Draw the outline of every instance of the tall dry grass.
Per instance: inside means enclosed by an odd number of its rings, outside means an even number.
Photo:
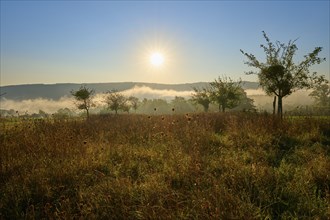
[[[330,217],[330,177],[328,173],[330,169],[330,119],[314,118],[293,118],[280,121],[270,116],[251,114],[188,114],[184,115],[150,116],[142,115],[119,115],[93,116],[87,121],[75,119],[67,120],[40,120],[11,123],[1,121],[0,146],[0,196],[0,219],[80,218],[87,219],[279,219],[285,218],[314,219],[325,219]]]

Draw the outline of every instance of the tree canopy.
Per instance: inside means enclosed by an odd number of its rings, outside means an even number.
[[[241,81],[235,82],[230,78],[224,77],[218,77],[218,79],[215,79],[213,83],[212,81],[210,84],[210,95],[211,99],[219,105],[219,111],[225,112],[226,107],[227,108],[231,109],[239,105],[241,97],[242,92]]]
[[[77,109],[86,110],[87,118],[89,118],[89,109],[93,106],[94,106],[92,99],[95,92],[93,89],[87,88],[86,86],[82,86],[76,91],[71,91],[72,96],[74,97],[77,102],[76,101],[76,106],[79,108]]]
[[[109,91],[107,96],[106,97],[105,101],[107,104],[109,109],[113,111],[117,114],[119,109],[126,111],[127,111],[127,99],[124,95],[117,91]]]
[[[315,102],[315,103],[317,106],[326,107],[330,108],[330,86],[328,81],[323,82],[325,83],[321,83],[315,86],[314,90],[310,93],[310,96],[314,98]]]
[[[211,102],[210,95],[210,91],[207,90],[209,89],[203,88],[204,89],[193,88],[194,92],[192,95],[192,96],[191,100],[195,103],[202,105],[204,109],[204,112],[208,112],[209,106]]]
[[[258,70],[255,72],[251,71],[246,74],[257,74],[258,76],[259,82],[264,91],[269,95],[274,95],[278,97],[278,113],[281,117],[283,112],[282,103],[282,98],[287,96],[297,90],[305,88],[311,88],[317,80],[323,77],[317,75],[316,72],[310,73],[310,67],[315,64],[319,64],[326,59],[324,58],[320,58],[318,54],[322,51],[322,47],[317,47],[310,53],[304,56],[304,59],[296,64],[294,60],[294,57],[298,48],[295,42],[298,40],[290,40],[287,45],[276,40],[275,44],[271,41],[263,30],[263,35],[266,41],[266,45],[259,45],[264,50],[266,57],[265,63],[260,61],[253,55],[240,50],[243,55],[249,60],[244,63]]]

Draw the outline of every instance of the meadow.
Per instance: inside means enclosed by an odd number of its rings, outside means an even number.
[[[330,215],[329,203],[330,199],[330,121],[328,117],[323,118],[303,117],[279,119],[270,115],[246,113],[206,113],[202,114],[143,115],[134,114],[116,115],[92,115],[89,120],[71,119],[12,121],[3,119],[0,123],[0,219],[328,219]]]

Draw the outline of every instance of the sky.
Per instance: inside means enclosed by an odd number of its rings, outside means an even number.
[[[265,31],[271,40],[286,43],[290,40],[298,39],[296,43],[298,47],[296,60],[301,61],[303,56],[319,46],[324,48],[319,56],[327,58],[325,62],[311,68],[329,79],[330,67],[329,60],[330,56],[329,1],[205,1],[5,1],[1,0],[0,42],[1,62],[1,86],[10,85],[43,83],[47,84],[60,83],[145,82],[178,84],[177,83],[205,82],[212,81],[219,76],[227,76],[235,80],[239,79],[251,81],[257,81],[256,75],[246,75],[245,72],[253,70],[245,64],[246,58],[241,54],[240,49],[253,54],[264,62],[265,55],[259,44],[266,43],[261,32]],[[161,54],[164,61],[160,66],[151,65],[150,58],[155,51]]]

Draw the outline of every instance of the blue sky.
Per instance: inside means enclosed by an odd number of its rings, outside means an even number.
[[[64,83],[125,82],[130,81],[168,83],[183,83],[205,81],[211,81],[219,76],[226,75],[234,79],[242,78],[244,80],[256,81],[256,76],[248,76],[243,73],[252,69],[244,64],[245,57],[240,53],[240,49],[253,53],[263,61],[264,55],[259,45],[265,43],[262,34],[263,29],[273,41],[279,40],[284,43],[299,38],[297,42],[298,49],[297,60],[301,60],[303,56],[318,46],[324,47],[321,56],[328,60],[312,69],[329,77],[329,60],[330,56],[329,37],[329,1],[170,1],[5,1],[1,1],[1,85],[41,83]],[[157,68],[153,67],[148,60],[152,51],[160,51],[164,56],[164,64]]]

